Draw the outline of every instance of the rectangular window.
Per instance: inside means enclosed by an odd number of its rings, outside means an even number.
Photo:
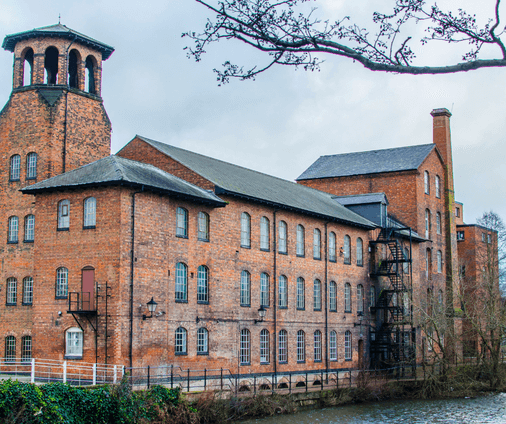
[[[244,211],[241,215],[241,247],[243,247],[250,248],[251,244],[251,219],[249,214],[245,212]]]
[[[278,302],[279,300],[278,306],[281,308],[287,308],[287,278],[283,275],[282,274],[279,278],[278,291],[279,289],[279,297]]]
[[[269,332],[265,329],[261,331],[260,336],[260,362],[264,364],[269,363]]]
[[[16,338],[13,336],[7,336],[5,339],[5,360],[8,361],[14,361],[16,357]]]
[[[69,200],[63,200],[58,203],[58,230],[68,230],[69,228],[69,210],[70,204]]]
[[[240,335],[240,364],[243,365],[249,365],[250,363],[251,346],[250,333],[247,329],[242,329]]]
[[[24,336],[22,339],[22,344],[21,359],[23,362],[27,362],[31,360],[32,358],[32,340],[31,336]]]
[[[313,255],[314,259],[321,259],[321,233],[319,229],[314,229],[313,246]]]
[[[241,280],[240,285],[241,283],[240,292],[240,302],[241,306],[250,306],[251,298],[251,289],[250,276],[249,272],[245,271],[242,271],[241,276]]]
[[[197,278],[197,299],[198,303],[208,303],[209,299],[208,290],[208,268],[202,265],[198,267]]]
[[[35,153],[29,153],[27,156],[27,179],[36,179],[37,173],[37,154]]]
[[[279,253],[287,254],[287,225],[284,221],[280,221],[279,226]]]
[[[267,252],[270,248],[270,242],[269,238],[270,226],[269,220],[265,217],[262,217],[260,221],[260,246],[261,250],[266,250]]]
[[[321,283],[319,280],[315,280],[314,283],[314,310],[318,311],[321,310]]]
[[[465,238],[465,232],[463,231],[457,231],[457,240],[464,240]]]
[[[209,216],[207,213],[203,212],[199,212],[198,217],[198,239],[202,241],[209,241]]]
[[[269,305],[269,275],[265,273],[261,273],[260,284],[260,300],[261,306],[268,307]]]
[[[33,242],[34,240],[34,222],[35,220],[34,215],[27,215],[25,219],[25,228],[24,241],[27,242]]]
[[[305,335],[304,331],[300,330],[299,330],[297,334],[297,362],[301,363],[306,361],[305,360]]]
[[[7,294],[6,301],[8,305],[15,305],[17,302],[17,280],[14,278],[9,278],[7,281]]]
[[[490,245],[491,241],[491,235],[489,234],[487,234],[487,243],[489,243]]]
[[[329,261],[334,262],[336,262],[336,236],[334,232],[330,232],[329,237],[329,244],[328,248],[329,252]]]
[[[329,356],[331,361],[337,361],[337,338],[335,330],[330,332],[329,343]]]
[[[322,358],[322,335],[321,333],[318,329],[314,334],[314,361],[317,362],[321,362]]]
[[[346,331],[345,336],[345,360],[350,361],[348,360],[352,360],[352,356],[351,333],[350,331]]]
[[[299,277],[297,280],[297,309],[302,310],[306,309],[305,308],[305,283],[303,278]]]
[[[297,226],[296,245],[296,255],[299,256],[303,257],[305,254],[305,245],[304,247],[305,241],[304,232],[304,228],[301,224]]]
[[[68,329],[66,335],[67,335],[66,340],[66,356],[82,357],[83,351],[83,332],[79,329]]]
[[[31,277],[25,277],[23,281],[23,302],[21,302],[25,305],[31,305],[33,302],[33,278]]]
[[[19,223],[18,217],[14,216],[9,218],[8,225],[8,243],[18,243]]]
[[[485,233],[483,233],[481,234],[482,240],[482,242],[486,242],[486,237]]]
[[[188,213],[186,209],[179,207],[177,208],[176,225],[176,236],[178,237],[187,238],[188,236]]]
[[[177,263],[176,268],[175,292],[175,300],[181,302],[187,302],[187,268],[185,264],[181,263]]]
[[[279,332],[279,356],[278,358],[280,363],[285,363],[288,361],[287,340],[287,333],[284,329]]]
[[[95,228],[96,224],[96,200],[93,196],[84,200],[84,211],[83,228]]]
[[[460,208],[458,207],[456,207],[456,214],[455,212],[456,216],[456,217],[460,217]]]

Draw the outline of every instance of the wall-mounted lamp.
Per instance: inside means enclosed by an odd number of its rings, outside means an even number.
[[[145,316],[147,315],[143,314],[142,319],[145,320],[153,317],[153,315],[156,310],[157,306],[157,302],[155,300],[154,302],[153,296],[149,302],[147,302],[148,311],[152,314],[149,316]]]
[[[263,322],[264,318],[266,314],[266,310],[263,305],[258,309],[259,318],[260,317],[259,319],[255,319],[255,324],[261,322]]]

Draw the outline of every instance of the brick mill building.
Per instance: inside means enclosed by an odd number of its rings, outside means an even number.
[[[136,135],[117,155],[110,155],[111,126],[101,99],[102,62],[114,52],[111,47],[59,24],[7,36],[2,47],[14,53],[13,92],[0,114],[1,163],[0,231],[6,243],[0,251],[0,350],[7,359],[32,357],[138,366],[171,364],[194,368],[225,368],[242,373],[282,372],[290,370],[347,369],[362,366],[412,362],[428,348],[418,313],[430,295],[453,309],[459,262],[467,248],[457,249],[457,231],[469,231],[461,220],[456,223],[449,118],[447,109],[433,110],[434,142],[425,145],[321,157],[293,183]],[[148,302],[157,304],[154,313],[148,312]]]

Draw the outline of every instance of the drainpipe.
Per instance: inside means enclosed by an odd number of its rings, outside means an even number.
[[[134,265],[135,259],[134,255],[135,241],[135,195],[144,192],[144,186],[142,186],[140,191],[137,191],[132,194],[131,215],[131,249],[130,284],[130,300],[129,323],[129,367],[132,368],[133,366],[133,324],[134,282]]]
[[[276,218],[276,214],[277,210],[274,210],[273,213],[273,310],[274,328],[273,349],[274,371],[275,376],[275,380],[277,380],[277,322],[277,245]]]
[[[327,378],[328,379],[329,366],[328,343],[328,233],[328,227],[327,229],[328,222],[325,222],[325,267],[324,282],[325,310],[325,363]]]

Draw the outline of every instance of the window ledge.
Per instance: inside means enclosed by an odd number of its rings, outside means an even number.
[[[180,235],[176,234],[176,237],[179,238],[188,239],[188,236],[186,235]]]
[[[60,228],[61,227],[57,228],[57,231],[69,231],[69,227],[63,228],[64,227]]]
[[[19,182],[20,180],[20,178],[16,178],[18,179],[9,179],[9,182]]]
[[[352,311],[350,310],[346,310],[343,312],[348,313],[352,313]]]
[[[187,352],[175,352],[175,355],[178,356],[187,356]]]
[[[55,299],[59,300],[64,299],[66,300],[68,297],[69,296],[55,296]]]
[[[329,259],[329,262],[336,263],[337,261],[335,258],[331,259],[333,258]]]
[[[240,247],[246,249],[251,249],[251,246],[246,245],[242,245],[242,243]]]
[[[322,362],[321,358],[320,360],[314,360],[315,363],[321,363]]]
[[[6,303],[6,306],[17,306],[17,303]]]
[[[286,306],[278,306],[279,309],[288,309],[288,307]]]
[[[329,309],[329,313],[330,312],[336,313],[337,311],[337,309]]]
[[[24,243],[33,244],[34,242],[33,238],[32,240],[24,240]]]
[[[241,365],[239,366],[250,366],[251,364],[251,362],[244,362],[239,364]]]
[[[363,263],[361,264],[357,263],[358,268],[359,267],[363,267]]]
[[[26,181],[36,181],[37,179],[37,177],[28,177],[27,176]]]
[[[179,299],[175,299],[175,302],[178,303],[188,303],[188,300]]]
[[[200,356],[209,356],[209,352],[197,352],[197,355]]]
[[[27,303],[23,302],[22,305],[25,306],[31,306],[34,304],[32,303]]]
[[[307,361],[303,360],[301,361],[297,361],[298,364],[303,364]]]
[[[64,358],[66,360],[82,360],[83,358],[83,356],[81,355],[65,355]]]
[[[305,258],[305,255],[303,254],[296,254],[296,257],[303,258]]]
[[[240,304],[241,307],[251,307],[251,304]]]
[[[208,237],[207,239],[205,238],[200,238],[199,236],[198,241],[206,242],[210,242],[209,241]]]
[[[288,364],[288,361],[280,361],[277,363],[282,364]]]
[[[343,264],[346,265],[351,265],[351,260],[349,261],[344,261]]]
[[[303,308],[297,308],[298,311],[305,311],[305,307]]]
[[[270,365],[270,362],[260,362],[260,365]]]
[[[7,241],[7,244],[18,244],[18,241]]]
[[[351,359],[345,359],[345,361],[350,362],[353,360]]]
[[[268,248],[260,248],[260,251],[266,252],[270,252],[270,249]]]
[[[321,256],[320,258],[316,257],[313,257],[314,261],[315,260],[321,261]]]
[[[197,304],[209,305],[209,301],[197,301]]]
[[[315,308],[314,311],[320,311],[323,309],[319,308]]]
[[[281,252],[282,251],[278,251],[278,254],[283,255],[287,255],[289,254],[285,251]]]
[[[92,226],[83,226],[83,230],[94,229],[97,227],[94,225]]]

